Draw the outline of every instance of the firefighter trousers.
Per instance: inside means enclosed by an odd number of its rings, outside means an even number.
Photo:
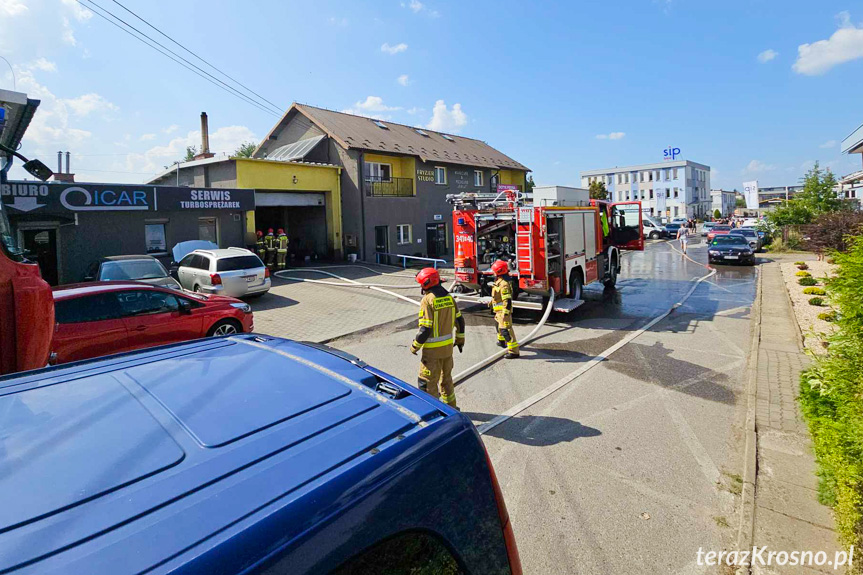
[[[284,270],[286,266],[287,250],[278,249],[276,254],[277,262],[277,270]]]
[[[506,344],[507,352],[514,356],[519,356],[519,347],[512,324],[512,315],[507,311],[500,311],[495,314],[495,318],[497,325],[498,341]]]
[[[423,354],[421,360],[421,364],[418,377],[419,387],[436,398],[453,407],[456,407],[456,399],[452,377],[453,363],[453,359],[452,355],[441,358],[430,358]]]
[[[266,253],[266,267],[273,268],[275,261],[275,249],[267,248]]]

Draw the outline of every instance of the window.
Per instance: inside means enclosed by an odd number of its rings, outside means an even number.
[[[194,254],[193,258],[189,267],[202,270],[209,271],[210,267],[210,259],[207,257],[200,254]]]
[[[638,172],[639,180],[640,182],[644,182],[644,172]]]
[[[447,183],[446,178],[446,168],[444,167],[435,166],[434,171],[435,169],[435,184],[444,185]]]
[[[415,131],[420,135],[425,137],[429,137],[429,134],[423,130],[418,128],[416,128]]]
[[[109,261],[103,263],[99,272],[98,280],[105,281],[144,280],[149,279],[162,278],[168,276],[167,271],[158,260],[152,259],[143,259],[139,260],[131,260]],[[96,274],[91,274],[94,278]]]
[[[678,206],[675,206],[674,209],[674,216],[678,216],[679,212],[679,210]]]
[[[645,199],[645,191],[643,188],[640,193],[640,199],[643,200]]]
[[[218,220],[214,217],[204,217],[198,219],[198,224],[199,230],[198,235],[198,239],[212,242],[218,245]]]
[[[121,292],[117,294],[124,317],[153,314],[166,313],[176,311],[180,308],[177,299],[171,294],[153,290],[134,290]]]
[[[678,168],[673,168],[673,179],[676,180],[678,179]]]
[[[651,172],[648,172],[648,181],[651,182],[652,182],[654,178],[653,175],[653,171],[649,171]]]
[[[474,175],[474,185],[477,187],[482,187],[483,185],[483,172],[480,170],[475,170]]]
[[[626,173],[625,176],[625,182],[623,183],[630,183],[630,180],[629,173]]]
[[[630,199],[630,192],[628,191],[626,191],[625,196],[626,201],[629,201]]]
[[[398,245],[406,245],[412,243],[412,226],[409,224],[398,224],[397,227],[397,241]]]
[[[442,137],[447,140],[452,142],[456,141],[452,137],[446,134],[441,134]]]
[[[60,300],[55,302],[55,321],[60,324],[64,324],[111,320],[120,318],[122,314],[116,292],[109,292],[83,297]]]
[[[255,255],[250,255],[246,256],[241,256],[222,258],[218,259],[216,263],[216,271],[220,272],[246,270],[252,270],[258,268],[263,268],[264,266],[259,257]]]
[[[386,125],[382,122],[378,120],[372,120],[374,124],[378,127],[382,129],[388,130],[388,126]]]
[[[145,224],[145,231],[146,253],[150,254],[155,253],[163,253],[167,252],[167,245],[165,228],[164,224],[158,223],[160,224]]]
[[[679,196],[679,189],[676,187],[674,187],[673,190],[674,198],[678,198]]]
[[[432,534],[419,531],[413,531],[400,534],[374,546],[348,561],[333,571],[331,575],[353,575],[385,573],[426,573],[430,572],[462,575],[463,571],[459,567],[458,563],[445,544]],[[274,565],[272,573],[290,573],[292,565],[283,560]]]
[[[388,182],[392,181],[392,168],[391,164],[374,162],[364,162],[364,179],[368,182]]]
[[[654,191],[653,189],[649,189],[649,199],[654,199]]]

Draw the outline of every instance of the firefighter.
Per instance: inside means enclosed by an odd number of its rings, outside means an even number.
[[[280,228],[278,230],[278,235],[276,239],[276,244],[277,270],[284,270],[286,266],[286,261],[289,241],[284,229]]]
[[[266,251],[263,232],[261,230],[257,230],[256,235],[256,252],[262,262],[265,261]]]
[[[465,322],[453,298],[441,284],[438,271],[433,268],[424,268],[416,275],[416,281],[420,284],[423,295],[419,317],[419,330],[411,346],[411,353],[416,354],[422,348],[421,363],[418,378],[419,387],[452,407],[456,407],[456,399],[452,377],[453,361],[453,344],[462,352],[465,341]],[[456,333],[453,341],[453,329]]]
[[[511,281],[509,274],[509,266],[507,262],[502,260],[497,260],[491,267],[496,277],[492,290],[492,298],[488,305],[493,309],[498,330],[498,346],[508,349],[505,358],[510,359],[519,357],[519,348],[513,328],[512,321],[512,315],[513,305]]]
[[[275,238],[272,228],[268,228],[267,234],[264,238],[264,241],[266,253],[266,265],[268,269],[272,270],[274,265],[275,255],[276,250],[275,247]]]

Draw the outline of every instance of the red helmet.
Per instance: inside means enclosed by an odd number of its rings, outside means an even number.
[[[440,284],[440,277],[438,271],[434,268],[423,268],[416,276],[416,280],[421,286],[425,290]]]
[[[257,230],[256,235],[259,238],[263,236],[263,232],[261,230]]]
[[[268,228],[268,232],[267,233],[269,234],[273,234],[273,228]]]
[[[509,273],[509,266],[507,262],[503,260],[497,260],[492,264],[491,269],[497,277]]]
[[[278,230],[278,234],[281,235],[285,233],[284,230],[285,229],[279,228]]]

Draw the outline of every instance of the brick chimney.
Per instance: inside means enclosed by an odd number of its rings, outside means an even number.
[[[194,157],[195,160],[210,158],[214,157],[216,155],[210,152],[209,144],[208,121],[208,117],[206,112],[202,112],[200,117],[201,123],[201,133],[202,139],[201,148],[201,152]]]
[[[70,152],[66,151],[66,168],[63,172],[62,159],[63,152],[58,151],[58,167],[57,172],[54,173],[53,178],[54,182],[75,183],[74,174],[70,172]]]

